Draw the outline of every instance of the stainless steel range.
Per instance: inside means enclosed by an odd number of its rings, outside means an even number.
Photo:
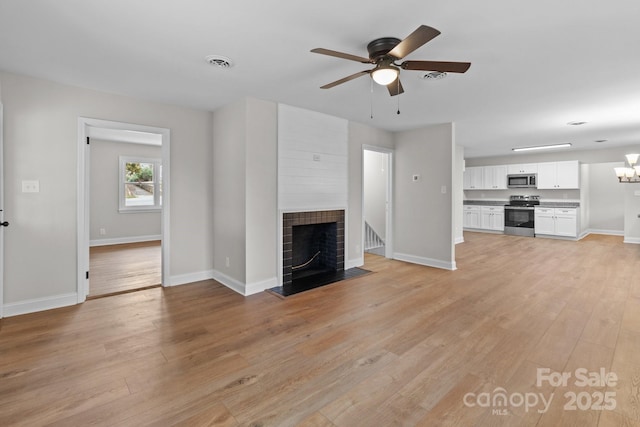
[[[512,195],[508,205],[505,205],[505,221],[504,234],[524,236],[535,236],[534,229],[535,206],[540,204],[539,195]]]

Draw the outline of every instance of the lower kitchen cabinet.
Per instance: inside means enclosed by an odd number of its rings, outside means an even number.
[[[470,205],[465,205],[463,215],[463,228],[480,228],[481,220],[481,211],[480,206]]]
[[[536,235],[544,235],[566,237],[570,237],[574,238],[578,236],[578,228],[579,224],[578,213],[578,208],[558,208],[536,207],[534,225]]]
[[[499,231],[504,231],[504,206],[481,206],[481,229],[485,229]]]
[[[469,229],[483,230],[500,231],[504,231],[504,207],[501,206],[464,205],[463,216],[463,227]]]

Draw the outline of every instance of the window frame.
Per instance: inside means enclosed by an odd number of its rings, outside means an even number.
[[[119,192],[118,211],[121,213],[138,213],[161,212],[162,208],[160,191],[154,191],[161,187],[161,177],[162,159],[158,158],[152,158],[136,156],[125,156],[121,155],[119,158],[119,176],[118,180],[119,186],[118,194]],[[154,202],[153,206],[149,205],[143,206],[126,206],[125,189],[125,176],[127,163],[147,163],[153,165]]]

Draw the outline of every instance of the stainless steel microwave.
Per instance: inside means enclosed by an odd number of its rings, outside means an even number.
[[[507,176],[507,188],[536,188],[537,186],[536,174],[511,174]]]

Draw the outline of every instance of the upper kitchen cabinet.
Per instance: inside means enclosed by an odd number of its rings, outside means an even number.
[[[538,173],[538,163],[529,163],[527,164],[512,164],[508,165],[507,173],[511,175],[512,174],[534,174]]]
[[[467,167],[464,172],[463,177],[463,189],[466,190],[480,189],[484,189],[483,184],[483,167]]]
[[[483,169],[483,184],[485,189],[507,189],[507,165],[502,165],[500,166],[485,166]]]
[[[579,161],[562,161],[560,162],[554,162],[538,163],[537,189],[579,189]]]

